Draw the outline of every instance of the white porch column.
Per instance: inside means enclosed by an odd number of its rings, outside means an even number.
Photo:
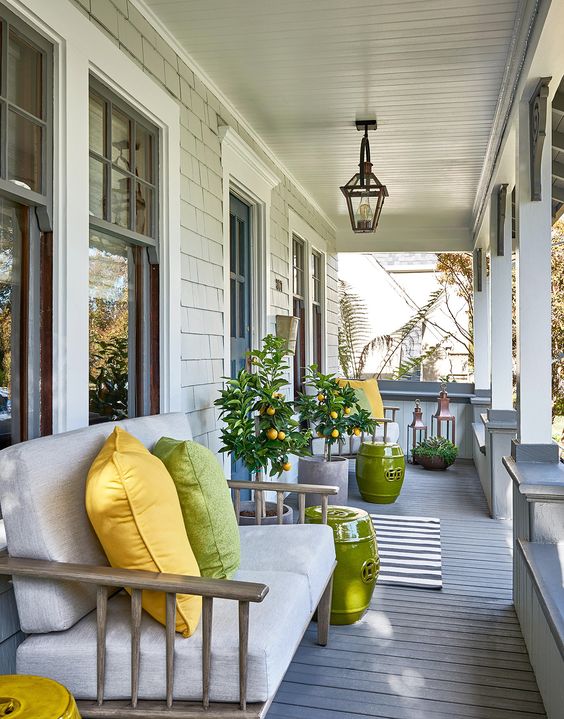
[[[486,249],[481,249],[481,263],[475,259],[474,266],[476,275],[474,279],[474,381],[476,394],[489,394],[490,386],[489,320],[488,281],[486,270]]]
[[[516,208],[518,241],[517,258],[517,295],[518,385],[517,393],[518,415],[518,442],[524,451],[527,445],[545,445],[546,453],[537,448],[546,459],[552,456],[551,423],[552,404],[551,399],[551,204],[552,126],[551,100],[547,98],[546,127],[546,137],[542,148],[541,165],[541,177],[542,199],[531,201],[529,107],[529,93],[519,104],[518,121]],[[530,455],[527,451],[527,458],[542,460],[541,454]]]
[[[512,342],[512,221],[511,190],[508,185],[505,198],[505,219],[501,238],[503,254],[498,256],[498,195],[497,188],[490,199],[490,245],[491,249],[490,270],[491,383],[491,407],[495,410],[513,410],[513,388],[512,375],[513,371]]]

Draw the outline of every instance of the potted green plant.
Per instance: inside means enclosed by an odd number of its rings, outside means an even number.
[[[454,463],[458,454],[458,447],[445,437],[430,437],[419,443],[412,451],[414,462],[420,465],[425,469],[430,470],[445,470]]]
[[[224,422],[221,433],[222,447],[220,451],[242,461],[256,481],[262,481],[266,474],[272,477],[277,477],[291,469],[291,456],[299,457],[309,453],[310,432],[303,432],[294,416],[294,406],[285,396],[282,390],[288,386],[287,373],[289,367],[285,360],[287,345],[285,340],[268,334],[262,341],[262,349],[249,352],[250,369],[242,369],[235,378],[225,378],[225,386],[215,403],[220,409],[220,419]],[[243,524],[256,522],[254,502],[242,503],[240,520]],[[276,504],[267,502],[263,523],[276,522]],[[291,522],[293,514],[291,508],[285,506],[284,522]]]
[[[330,498],[330,502],[336,504],[346,504],[348,497],[348,458],[332,453],[333,447],[338,443],[343,444],[350,436],[360,436],[363,432],[372,434],[377,424],[368,411],[358,404],[354,389],[347,385],[341,386],[334,374],[322,374],[316,365],[311,365],[307,370],[304,382],[306,391],[299,394],[295,404],[301,424],[314,430],[319,440],[323,440],[323,452],[321,456],[316,455],[300,457],[298,471],[298,481],[305,484],[326,484],[339,486],[339,493]]]

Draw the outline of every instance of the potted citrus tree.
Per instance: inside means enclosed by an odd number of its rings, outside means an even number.
[[[321,455],[304,456],[299,459],[298,481],[305,484],[320,484],[335,485],[339,487],[339,493],[329,498],[332,504],[345,504],[348,498],[348,461],[346,457],[334,454],[332,450],[337,443],[343,444],[350,436],[359,436],[364,432],[372,434],[377,424],[368,411],[358,404],[355,392],[350,386],[340,386],[335,374],[322,374],[316,365],[311,365],[307,370],[304,383],[307,390],[299,395],[295,403],[301,424],[312,429],[322,445],[323,450]]]
[[[430,470],[445,470],[454,463],[458,454],[458,447],[445,437],[430,437],[419,443],[412,451],[414,462],[420,465],[425,469]]]
[[[285,360],[287,345],[285,340],[268,334],[262,341],[262,349],[249,352],[250,370],[242,369],[235,378],[225,378],[225,385],[215,403],[220,409],[220,418],[223,422],[221,434],[222,447],[220,451],[244,463],[254,480],[261,481],[267,476],[278,477],[292,468],[291,457],[309,454],[310,432],[303,432],[294,416],[294,404],[287,400],[283,391],[288,385],[287,376],[288,366]],[[243,502],[241,508],[241,523],[255,523],[255,502]],[[262,523],[276,522],[276,504],[267,502]],[[292,522],[292,509],[285,505],[284,522]]]

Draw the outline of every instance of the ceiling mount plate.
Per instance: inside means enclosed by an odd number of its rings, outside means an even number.
[[[377,123],[376,119],[368,119],[366,120],[356,120],[355,124],[358,131],[364,131],[365,129],[372,130],[377,130]]]

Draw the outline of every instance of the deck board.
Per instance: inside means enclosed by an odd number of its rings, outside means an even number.
[[[410,466],[400,500],[389,506],[364,504],[351,474],[349,503],[379,514],[440,517],[443,566],[443,589],[438,591],[377,585],[370,609],[360,623],[347,627],[332,627],[328,648],[315,645],[315,626],[309,627],[270,710],[269,719],[356,719],[363,717],[393,719],[542,719],[546,717],[512,603],[512,538],[511,523],[489,519],[482,490],[472,463],[461,461],[444,473],[434,473]]]

